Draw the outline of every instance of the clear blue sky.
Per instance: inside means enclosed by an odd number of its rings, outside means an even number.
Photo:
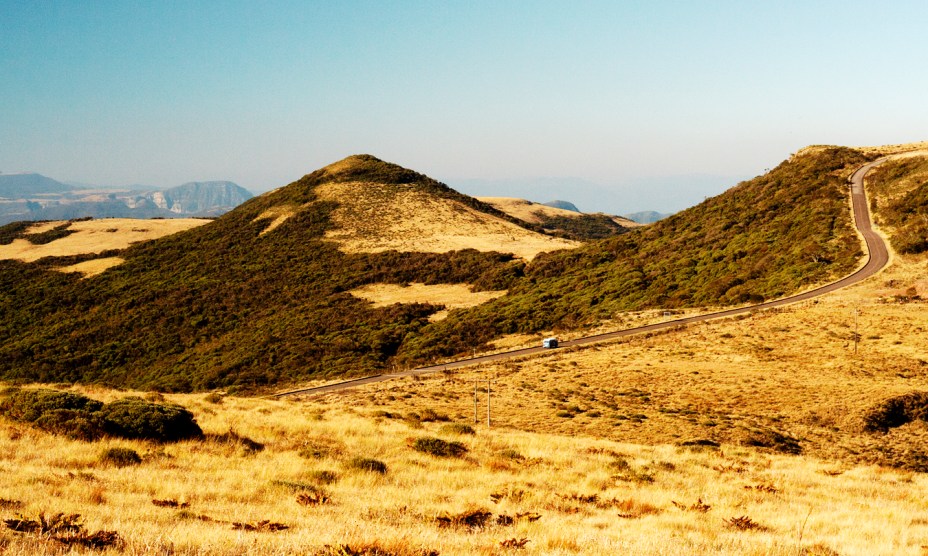
[[[57,179],[106,184],[138,183],[168,186],[191,180],[230,179],[256,192],[276,187],[351,153],[370,153],[449,182],[466,179],[511,180],[538,177],[573,177],[610,187],[620,197],[631,182],[692,174],[745,177],[759,174],[809,143],[864,145],[928,140],[927,4],[923,1],[878,3],[849,1],[809,2],[673,1],[541,2],[492,1],[430,2],[171,2],[37,2],[0,0],[0,172],[36,171]]]

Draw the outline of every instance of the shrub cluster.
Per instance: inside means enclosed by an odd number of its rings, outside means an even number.
[[[51,433],[81,440],[90,441],[106,436],[130,439],[143,439],[161,442],[169,442],[202,437],[203,433],[190,411],[178,405],[153,403],[136,397],[130,397],[106,404],[79,394],[48,389],[14,390],[8,391],[0,401],[0,414],[16,421],[32,423],[36,427]]]
[[[913,392],[908,394],[887,399],[879,403],[864,415],[864,428],[871,432],[886,432],[890,429],[901,426],[913,421],[919,420],[928,422],[928,392]]]
[[[420,437],[413,441],[412,448],[417,451],[439,457],[462,457],[468,450],[463,443],[455,441],[447,441],[433,437]]]

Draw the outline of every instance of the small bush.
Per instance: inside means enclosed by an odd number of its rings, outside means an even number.
[[[322,485],[328,485],[334,483],[338,480],[338,476],[335,472],[327,470],[317,470],[310,473],[309,476],[313,482]]]
[[[48,432],[86,441],[96,440],[107,435],[121,438],[153,440],[163,442],[202,437],[202,432],[191,413],[182,406],[152,403],[136,397],[127,398],[106,404],[79,394],[48,389],[32,389],[26,390],[12,389],[5,392],[5,396],[0,402],[0,414],[17,421],[28,422],[39,428]]]
[[[230,429],[227,433],[217,434],[211,434],[205,435],[207,440],[217,443],[240,447],[247,453],[256,453],[264,450],[265,446],[261,443],[241,435]]]
[[[136,451],[128,448],[116,447],[105,450],[100,457],[100,461],[106,464],[113,465],[120,468],[140,464],[143,460]]]
[[[505,449],[498,453],[500,457],[516,461],[525,460],[525,456],[521,454],[521,453],[514,449]]]
[[[98,411],[103,405],[103,403],[79,394],[47,389],[33,389],[29,390],[12,390],[0,404],[0,412],[9,418],[18,421],[35,423],[45,412],[57,410],[81,411],[91,413]]]
[[[465,445],[459,442],[449,442],[438,438],[430,437],[422,437],[415,440],[412,444],[413,449],[420,452],[439,457],[462,457],[468,450]]]
[[[56,409],[44,412],[34,423],[36,427],[47,432],[77,440],[90,441],[98,440],[106,435],[105,423],[97,414],[82,410],[64,409]]]
[[[440,433],[445,434],[472,435],[476,433],[473,427],[465,424],[457,423],[450,423],[442,426],[439,430]]]
[[[864,428],[871,432],[887,432],[890,428],[895,428],[916,420],[928,421],[928,392],[913,392],[908,394],[887,399],[880,403],[869,411],[864,417]]]
[[[108,433],[123,438],[153,440],[163,442],[169,442],[202,437],[203,433],[193,417],[192,413],[181,406],[151,403],[137,397],[129,397],[105,405],[99,412],[105,421]]]
[[[213,392],[204,397],[204,401],[214,404],[220,404],[223,402],[224,396],[217,392]]]
[[[386,464],[376,459],[360,457],[355,457],[348,461],[346,465],[349,469],[382,474],[387,474],[387,468]]]

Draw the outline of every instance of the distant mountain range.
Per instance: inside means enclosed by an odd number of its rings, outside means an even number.
[[[125,190],[104,189],[91,186],[79,187],[63,183],[39,174],[0,174],[0,225],[16,221],[31,220],[66,220],[85,217],[101,218],[112,217],[128,218],[183,217],[195,216],[214,217],[225,213],[254,196],[249,191],[229,181],[192,182],[164,190],[129,189]]]
[[[644,211],[632,213],[622,215],[623,217],[638,223],[641,224],[648,224],[656,222],[672,215],[672,213],[661,213],[654,211]]]

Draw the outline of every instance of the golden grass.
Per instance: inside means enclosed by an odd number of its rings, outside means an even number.
[[[402,555],[426,548],[444,554],[496,554],[507,539],[527,539],[525,554],[748,554],[796,554],[801,547],[824,546],[843,554],[896,554],[917,551],[928,532],[916,525],[928,510],[928,500],[919,494],[928,484],[924,476],[868,466],[844,467],[841,475],[828,475],[835,465],[812,458],[780,456],[726,444],[719,450],[695,450],[667,445],[643,446],[610,440],[521,432],[510,428],[479,425],[475,436],[440,433],[442,423],[380,417],[373,409],[353,410],[340,398],[306,403],[227,398],[220,404],[207,403],[203,396],[167,396],[193,409],[206,432],[221,433],[231,429],[267,445],[264,451],[249,455],[232,446],[197,441],[161,446],[144,442],[110,441],[92,444],[62,440],[13,423],[0,422],[0,466],[4,474],[0,498],[23,504],[16,511],[3,510],[4,519],[47,512],[80,513],[89,530],[117,530],[128,553],[222,554],[235,553],[307,554],[326,545],[389,547]],[[438,458],[412,451],[409,438],[439,436],[464,443],[470,451],[462,458]],[[6,554],[55,553],[57,544],[3,529],[0,536]],[[117,468],[100,463],[99,453],[113,445],[133,448],[145,457],[142,465]],[[492,514],[484,528],[442,527],[437,517],[480,510]],[[388,465],[384,475],[349,470],[346,464],[354,456],[372,457]],[[278,532],[234,530],[233,523],[257,525],[264,522],[289,526]],[[730,528],[725,522],[745,515],[764,529],[746,532]],[[324,490],[328,502],[304,505],[299,495]],[[337,479],[329,484],[318,483],[319,471],[331,471]],[[125,394],[91,389],[94,396],[105,400]],[[451,414],[457,422],[470,422],[468,414]],[[419,409],[435,405],[428,399],[420,399]],[[300,457],[314,446],[318,457]],[[164,500],[189,506],[173,509]],[[710,506],[709,510],[689,510],[701,504]],[[756,487],[772,484],[776,492]]]
[[[258,235],[263,235],[272,231],[278,227],[291,217],[298,211],[298,207],[287,205],[283,205],[269,208],[253,220],[271,219],[270,224]]]
[[[371,284],[349,291],[353,295],[372,302],[375,307],[383,307],[398,303],[429,303],[439,305],[445,305],[446,309],[431,316],[430,320],[434,322],[445,318],[450,310],[475,306],[505,295],[506,291],[489,291],[473,292],[467,284],[441,284],[429,285],[418,283],[412,283],[405,286],[393,284]]]
[[[342,251],[372,253],[390,250],[439,253],[470,248],[482,251],[508,252],[528,261],[540,252],[578,247],[581,243],[542,235],[520,227],[507,221],[479,212],[457,201],[443,199],[411,189],[399,192],[385,193],[378,184],[352,182],[324,183],[315,190],[319,200],[335,200],[340,204],[331,217],[338,228],[326,232],[326,238],[336,242]]]
[[[206,224],[210,220],[189,218],[144,220],[134,219],[114,218],[72,222],[68,229],[76,232],[64,237],[43,245],[35,245],[24,239],[18,239],[7,245],[0,245],[0,259],[12,259],[28,262],[33,262],[44,257],[60,257],[96,253],[108,250],[123,249],[137,242],[148,241]],[[27,233],[42,233],[67,222],[62,221],[36,224],[29,229]]]
[[[90,277],[98,275],[108,269],[123,263],[125,261],[120,257],[104,257],[106,258],[95,259],[63,267],[58,267],[54,269],[63,272],[70,272],[81,273],[86,277]]]

